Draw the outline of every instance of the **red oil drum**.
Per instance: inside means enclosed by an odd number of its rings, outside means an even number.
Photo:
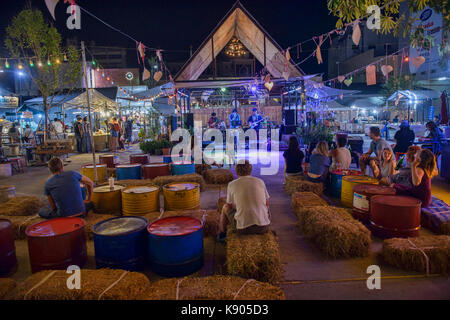
[[[419,236],[421,213],[421,201],[415,198],[403,196],[394,196],[376,195],[371,198],[370,207],[370,227],[374,235],[382,238],[403,237],[415,237]]]
[[[151,179],[155,178],[159,176],[166,176],[170,175],[170,169],[169,164],[163,163],[151,163],[153,164],[148,164],[143,166],[143,171],[144,179]]]
[[[370,204],[370,200],[372,196],[379,195],[395,195],[396,193],[395,189],[390,187],[384,186],[375,185],[367,184],[362,184],[354,187],[353,208],[352,214],[354,218],[359,220],[365,223],[369,223]]]
[[[130,157],[130,164],[140,164],[144,165],[149,163],[148,155],[146,154],[131,154]]]
[[[85,222],[83,219],[74,217],[67,217],[63,218],[57,218],[37,223],[28,227],[25,232],[27,236],[30,261],[32,272],[51,269],[65,269],[71,265],[76,265],[81,268],[85,263],[87,259],[87,251],[85,233]]]
[[[99,160],[100,164],[106,164],[107,166],[107,168],[115,168],[115,166],[118,162],[118,156],[117,156],[113,154],[108,154],[104,155],[100,155],[99,157]]]
[[[15,249],[14,236],[13,231],[12,224],[9,220],[5,219],[0,219],[0,277],[10,275],[17,264]]]

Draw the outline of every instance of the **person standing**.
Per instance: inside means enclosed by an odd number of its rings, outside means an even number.
[[[213,129],[217,129],[219,124],[219,120],[217,116],[216,117],[216,113],[212,113],[210,118],[208,122],[208,127]]]
[[[55,139],[63,139],[64,131],[64,126],[62,122],[59,119],[55,118],[53,123],[53,127],[55,135]]]
[[[259,113],[258,115],[258,110],[257,108],[253,108],[253,112],[251,116],[248,119],[248,123],[250,124],[250,128],[253,129],[255,129],[258,133],[260,128],[260,127],[262,120],[263,122],[263,118]]]
[[[125,141],[124,134],[124,124],[122,120],[122,119],[119,118],[118,121],[119,125],[118,140],[118,144],[119,150],[124,150],[124,139]]]
[[[125,135],[125,139],[129,146],[130,143],[132,143],[132,138],[133,124],[133,120],[130,118],[126,117],[126,120],[124,124]]]
[[[22,137],[22,143],[30,143],[30,142],[32,138],[33,132],[29,125],[28,124],[25,126],[25,130],[24,133]]]
[[[88,119],[88,117],[84,117],[82,126],[83,126],[82,145],[82,152],[85,153],[90,153],[91,151],[91,132],[90,125]]]
[[[394,137],[396,144],[394,148],[394,153],[406,153],[408,149],[411,145],[413,145],[415,138],[415,134],[413,130],[411,130],[409,124],[407,120],[405,120],[401,122],[400,126],[400,130],[397,131]]]
[[[111,151],[111,152],[115,152],[117,151],[118,143],[118,134],[120,130],[120,127],[117,121],[117,118],[113,117],[111,122],[110,125]]]
[[[76,140],[77,147],[77,151],[78,153],[82,153],[82,146],[83,128],[82,119],[80,115],[77,115],[77,121],[74,123],[73,128]]]

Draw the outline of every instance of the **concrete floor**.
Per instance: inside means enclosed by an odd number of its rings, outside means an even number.
[[[380,239],[374,238],[369,257],[364,258],[333,260],[328,259],[310,243],[304,240],[296,226],[296,217],[290,207],[290,197],[283,191],[282,166],[283,160],[281,154],[272,154],[280,163],[279,175],[260,176],[260,165],[254,166],[254,175],[264,179],[271,197],[270,204],[273,220],[273,228],[278,235],[283,269],[283,275],[280,285],[285,292],[288,299],[450,299],[450,278],[442,276],[426,276],[418,273],[403,271],[387,265],[380,261],[378,257],[382,244]],[[43,185],[49,174],[45,167],[31,167],[23,174],[0,180],[0,185],[15,184],[17,194],[29,194],[42,196]],[[217,243],[212,239],[205,239],[205,266],[198,274],[205,275],[221,272],[224,260],[225,250],[224,246]],[[30,274],[27,245],[25,241],[16,241],[16,250],[19,262],[19,268],[13,276],[16,280],[21,280]],[[218,197],[225,194],[225,189],[213,188],[201,193],[201,205],[203,209],[215,208]],[[369,290],[366,286],[366,281],[369,275],[365,272],[370,265],[378,265],[381,269],[381,290]],[[71,163],[67,165],[65,170],[79,170],[82,164],[92,163],[92,155],[75,155],[70,157]],[[433,192],[449,201],[449,185],[442,181],[433,182]],[[88,248],[89,258],[87,268],[95,268],[93,243],[89,241]],[[119,154],[121,161],[126,162],[128,158],[128,152]],[[152,281],[160,278],[150,272],[145,272]],[[159,162],[162,157],[152,157],[151,162]],[[422,229],[421,234],[431,234],[428,230]],[[131,151],[139,152],[135,145]]]

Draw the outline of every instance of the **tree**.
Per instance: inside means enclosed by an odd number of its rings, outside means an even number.
[[[336,28],[341,29],[347,23],[351,23],[356,20],[368,17],[367,8],[372,5],[376,5],[380,7],[381,11],[381,28],[380,32],[385,34],[392,33],[397,36],[402,32],[403,37],[410,36],[412,46],[416,48],[433,46],[432,37],[426,35],[422,27],[413,28],[414,23],[418,18],[414,15],[428,6],[432,8],[443,15],[444,21],[443,29],[445,33],[443,39],[447,38],[450,25],[450,0],[349,0],[328,0],[327,5],[330,12],[338,18]],[[408,5],[410,13],[408,17],[404,14],[399,14],[400,3],[408,1]],[[445,40],[444,40],[440,47],[441,52],[449,49]]]
[[[73,47],[69,47],[65,51],[61,44],[62,40],[61,36],[56,29],[45,22],[41,11],[33,9],[25,9],[12,19],[12,23],[7,27],[5,44],[11,54],[11,58],[18,59],[24,70],[32,80],[37,87],[41,94],[43,99],[44,119],[44,143],[46,142],[47,136],[48,111],[55,106],[54,99],[57,96],[65,93],[64,100],[57,100],[58,104],[62,103],[67,98],[69,93],[76,87],[80,80],[81,76],[81,65],[79,52]]]
[[[387,100],[391,95],[400,90],[413,90],[417,87],[417,83],[414,79],[414,78],[409,75],[405,75],[401,76],[390,76],[385,84],[382,85],[382,91]]]

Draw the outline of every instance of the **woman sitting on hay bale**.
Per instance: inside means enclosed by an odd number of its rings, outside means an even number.
[[[247,160],[244,164],[236,164],[235,169],[238,178],[228,184],[227,195],[227,203],[223,206],[220,219],[220,227],[219,242],[225,239],[228,225],[239,234],[263,234],[269,231],[270,220],[269,211],[269,196],[264,181],[258,178],[251,176],[252,166]]]
[[[304,153],[300,150],[298,141],[297,137],[291,136],[289,140],[289,145],[288,149],[283,154],[285,161],[285,179],[289,176],[297,176],[303,174],[302,164],[304,157]]]

